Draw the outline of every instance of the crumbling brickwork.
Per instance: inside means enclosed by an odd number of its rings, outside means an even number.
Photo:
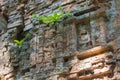
[[[119,10],[120,10],[119,6],[120,2],[119,0],[3,0],[1,2],[1,10],[7,9],[6,16],[4,16],[0,15],[0,80],[120,80],[119,73],[120,75],[120,57],[119,53],[120,43],[120,21],[119,17],[120,13]],[[66,18],[62,21],[52,24],[46,24],[32,19],[32,14],[35,13],[40,15],[40,16],[44,15],[48,15],[59,12],[57,9],[60,5],[63,11],[64,12],[68,12],[72,13],[72,16]],[[20,40],[24,38],[24,43],[20,46],[14,45],[14,40]],[[7,16],[8,18],[6,21]]]

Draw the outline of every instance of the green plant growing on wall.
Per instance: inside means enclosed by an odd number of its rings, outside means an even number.
[[[24,43],[24,39],[20,40],[21,41],[17,40],[14,40],[15,45],[20,46]]]
[[[51,23],[62,20],[63,14],[62,13],[58,14],[59,13],[54,13],[53,15],[45,17],[46,16],[42,16],[42,22],[45,23]]]
[[[48,24],[53,23],[58,21],[62,21],[65,17],[69,17],[73,15],[69,12],[64,13],[62,9],[60,5],[57,9],[58,11],[62,11],[61,13],[54,13],[51,15],[39,17],[41,16],[38,14],[32,14],[32,19],[37,19],[35,20],[42,21],[44,23]]]

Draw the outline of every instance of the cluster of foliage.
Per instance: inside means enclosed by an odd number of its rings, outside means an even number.
[[[64,16],[68,16],[66,17],[71,16],[71,13],[65,13],[67,14],[59,13],[54,13],[53,15],[47,16],[42,16],[41,18],[39,14],[33,14],[32,16],[33,20],[34,18],[39,21],[42,20],[43,23],[49,23],[47,24],[52,23],[58,21],[60,21],[64,19]]]
[[[20,40],[21,41],[17,40],[14,40],[15,45],[20,46],[24,43],[24,39]]]
[[[32,19],[35,19],[39,21],[41,20],[42,22],[47,24],[56,22],[57,21],[62,21],[66,15],[68,17],[72,15],[72,14],[68,12],[66,13],[60,12],[62,13],[54,13],[51,15],[45,16],[41,16],[38,14],[32,14]],[[61,9],[61,7],[57,7],[59,8],[56,10],[60,11]]]
[[[45,17],[46,16],[42,16],[42,22],[45,23],[53,23],[53,22],[61,20],[63,15],[62,13],[60,14],[54,13],[53,15]]]
[[[28,32],[25,33],[25,38],[24,38],[20,40],[16,40],[18,39],[14,40],[14,44],[18,46],[22,46],[27,39],[28,41],[31,37],[33,35]]]

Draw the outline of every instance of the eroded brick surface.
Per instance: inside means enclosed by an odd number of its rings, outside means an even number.
[[[120,1],[118,0],[61,0],[6,0],[1,0],[0,3],[2,12],[4,12],[5,16],[0,12],[0,80],[119,80],[120,68],[120,59],[119,55],[120,51],[119,52],[120,44],[120,30],[119,7]],[[50,25],[39,22],[31,18],[32,13],[38,13],[40,16],[45,15],[49,15],[55,12],[61,12],[56,10],[60,5],[64,12],[71,12],[73,16],[67,18],[59,23],[55,24],[50,24]],[[17,46],[14,44],[14,40],[19,40],[23,39],[24,37],[25,41],[22,46]],[[5,12],[7,8],[7,12]]]

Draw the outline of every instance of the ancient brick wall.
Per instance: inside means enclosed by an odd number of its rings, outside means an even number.
[[[120,62],[119,64],[120,59],[119,55],[120,51],[119,52],[120,44],[120,21],[119,17],[120,13],[119,10],[120,10],[119,6],[120,2],[119,0],[3,0],[3,2],[0,2],[2,11],[7,10],[4,16],[0,15],[0,29],[0,68],[0,80],[119,80],[120,68]],[[44,15],[48,15],[59,12],[57,9],[60,5],[63,12],[68,12],[72,13],[72,16],[66,18],[62,21],[52,24],[47,24],[37,21],[33,21],[35,20],[31,18],[33,13],[39,14],[40,16]],[[17,39],[18,40],[25,39],[24,43],[20,46],[15,45],[13,41]],[[4,20],[8,17],[7,21]]]

